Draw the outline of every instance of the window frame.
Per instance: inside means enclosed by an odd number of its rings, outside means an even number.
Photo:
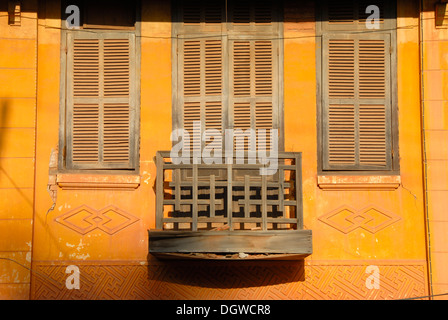
[[[140,92],[141,82],[141,18],[140,1],[136,0],[135,28],[119,29],[105,29],[95,28],[96,29],[82,28],[71,30],[67,28],[64,17],[68,15],[64,11],[68,2],[63,1],[61,8],[61,27],[60,50],[60,80],[59,123],[58,162],[58,173],[91,174],[95,175],[102,174],[138,174],[140,170],[140,120],[141,98]],[[134,66],[133,72],[134,76],[132,88],[129,99],[134,104],[134,113],[130,125],[130,137],[132,149],[130,155],[131,168],[110,167],[86,168],[69,167],[68,162],[67,138],[70,132],[70,125],[68,121],[69,110],[67,92],[67,87],[70,83],[67,80],[69,74],[68,69],[68,35],[82,32],[87,32],[90,34],[110,34],[119,35],[120,33],[127,34],[132,34],[134,39],[135,60],[130,67]],[[81,7],[81,12],[85,11]],[[88,31],[83,30],[88,29]]]
[[[325,106],[324,101],[329,98],[324,96],[324,86],[325,82],[324,67],[324,52],[323,39],[326,34],[331,35],[349,33],[359,33],[360,29],[359,25],[355,25],[353,29],[349,30],[338,27],[333,30],[325,30],[324,25],[329,23],[325,20],[328,16],[328,0],[315,5],[316,25],[316,102],[317,156],[317,170],[318,176],[379,176],[400,175],[399,156],[399,146],[398,109],[398,96],[397,92],[398,88],[397,51],[397,14],[396,1],[392,0],[388,5],[388,9],[384,16],[385,21],[384,28],[377,31],[370,31],[380,33],[386,31],[390,36],[390,70],[389,74],[390,84],[390,117],[390,135],[391,151],[390,155],[391,169],[389,170],[367,169],[363,168],[359,169],[324,170],[324,122]]]
[[[223,52],[226,56],[223,60],[223,66],[228,72],[223,73],[223,88],[228,91],[222,93],[222,119],[224,125],[222,130],[233,128],[234,123],[230,123],[233,117],[230,102],[232,100],[230,87],[231,83],[231,60],[230,51],[232,46],[232,42],[242,40],[263,40],[275,36],[277,43],[277,68],[276,73],[277,81],[277,96],[273,101],[277,100],[277,106],[273,105],[273,128],[277,126],[279,139],[278,144],[278,151],[284,151],[284,53],[284,41],[283,37],[284,29],[283,25],[284,17],[283,12],[284,8],[283,1],[279,1],[276,5],[277,7],[275,19],[277,24],[277,30],[275,34],[254,34],[250,27],[244,32],[235,31],[231,28],[230,13],[228,16],[228,20],[220,23],[220,27],[215,28],[208,30],[206,26],[199,34],[203,35],[207,32],[213,32],[222,37]],[[183,112],[181,103],[182,99],[180,90],[181,73],[179,60],[180,40],[179,36],[184,36],[189,34],[182,32],[181,0],[171,0],[172,46],[172,108],[172,129],[182,129],[183,118]],[[222,13],[225,17],[225,8]],[[229,11],[232,4],[229,4]]]

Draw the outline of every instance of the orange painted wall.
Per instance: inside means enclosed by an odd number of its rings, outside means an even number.
[[[29,298],[30,282],[30,272],[33,220],[34,173],[35,151],[36,80],[37,38],[37,1],[33,0],[22,1],[22,13],[21,26],[8,26],[7,2],[1,4],[0,11],[0,299],[25,299]]]
[[[293,1],[286,1],[284,29],[284,87],[285,151],[301,151],[303,155],[304,228],[313,230],[313,254],[301,265],[282,263],[273,266],[260,264],[245,266],[214,265],[210,270],[202,264],[164,264],[148,255],[147,229],[155,228],[155,202],[154,185],[156,174],[153,158],[156,151],[170,149],[171,117],[171,22],[169,1],[143,1],[141,29],[141,110],[139,187],[134,190],[70,190],[57,188],[57,198],[54,210],[49,210],[53,203],[46,186],[56,177],[49,177],[50,156],[58,146],[61,42],[59,1],[52,0],[40,8],[38,26],[34,33],[38,40],[37,85],[37,137],[36,152],[21,154],[27,148],[1,148],[0,163],[6,169],[9,161],[17,165],[8,171],[22,177],[34,176],[33,161],[35,156],[35,183],[24,184],[34,201],[32,268],[36,271],[31,280],[31,299],[72,298],[214,298],[331,298],[337,299],[350,298],[389,299],[428,294],[426,260],[424,198],[422,172],[419,53],[419,22],[418,1],[398,0],[398,28],[397,35],[400,174],[401,184],[397,189],[386,191],[367,191],[355,187],[347,191],[324,190],[319,187],[317,170],[316,51],[319,47],[315,21],[313,1],[304,1],[298,9]],[[65,290],[65,265],[79,265],[89,284],[76,293]],[[377,292],[366,289],[366,268],[370,265],[378,265],[384,285]],[[30,210],[28,216],[16,218],[3,201],[0,224],[16,223],[18,231],[21,223],[30,223],[32,210],[22,201],[16,201]],[[6,241],[0,240],[0,254],[14,250],[26,253],[30,249],[24,245],[13,247]],[[0,53],[0,83],[9,70],[4,70],[3,65],[18,63],[15,59]],[[222,287],[208,278],[213,273],[216,279],[230,280],[218,274],[231,274],[236,284]],[[2,40],[3,23],[0,28],[0,46],[18,46],[19,41]],[[256,269],[260,277],[242,287],[245,275],[253,273]],[[104,290],[110,282],[119,284],[128,291]],[[180,267],[204,273],[194,277],[189,274],[179,274]],[[18,167],[17,161],[32,162],[25,173]],[[24,67],[18,64],[11,74],[20,77]],[[269,270],[287,270],[276,277],[269,276]],[[89,227],[89,223],[98,227],[84,234],[81,227]],[[7,94],[13,96],[23,91],[10,88]],[[23,136],[22,140],[34,147],[32,138]],[[351,229],[350,214],[359,227]],[[95,283],[97,277],[114,280]],[[0,291],[13,298],[18,289],[14,292]],[[29,283],[29,273],[23,273],[24,281]],[[107,218],[113,219],[110,224],[102,228]],[[0,262],[0,268],[12,268],[7,264]],[[20,100],[20,106],[33,108]],[[372,231],[366,230],[370,226],[380,226]],[[366,217],[374,217],[375,221],[367,222]],[[84,220],[90,215],[98,220]],[[46,277],[60,284],[54,286]],[[134,279],[129,289],[125,284]],[[30,35],[22,31],[17,36]],[[21,160],[6,160],[14,156]],[[0,276],[0,290],[4,285]],[[7,184],[7,190],[16,190]]]
[[[448,194],[448,30],[447,26],[440,28],[435,26],[434,9],[436,1],[425,0],[423,9],[422,50],[424,58],[422,67],[423,71],[423,89],[424,131],[426,155],[426,165],[428,211],[429,255],[431,270],[432,294],[437,295],[448,292],[448,275],[445,268],[448,263],[448,217],[446,213],[446,206]],[[446,299],[446,296],[438,296],[437,299]]]

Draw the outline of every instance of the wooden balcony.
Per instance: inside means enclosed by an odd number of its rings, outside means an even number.
[[[270,166],[259,164],[238,164],[236,159],[222,159],[222,164],[173,164],[169,151],[159,151],[156,156],[157,175],[156,182],[156,230],[149,230],[149,253],[162,258],[188,258],[232,260],[237,259],[301,259],[312,253],[311,230],[303,230],[301,160],[301,153],[285,152],[279,153],[277,170],[272,175],[260,175],[260,168]]]

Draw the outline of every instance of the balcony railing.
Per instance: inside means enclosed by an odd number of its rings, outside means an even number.
[[[303,257],[311,253],[311,230],[303,230],[301,159],[301,153],[287,152],[278,153],[277,168],[269,175],[260,175],[260,169],[270,167],[272,163],[262,164],[252,161],[256,164],[240,163],[235,157],[231,159],[222,159],[221,164],[175,164],[170,157],[170,151],[159,151],[156,156],[157,175],[156,180],[156,230],[149,230],[149,251],[154,254],[186,254],[204,257],[205,254],[216,256],[243,252],[243,256],[292,255]]]

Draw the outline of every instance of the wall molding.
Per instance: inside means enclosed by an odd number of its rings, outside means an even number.
[[[317,175],[317,183],[320,189],[327,190],[345,190],[349,191],[364,190],[377,190],[392,191],[396,189],[400,186],[401,182],[401,177],[398,175],[371,175],[367,176],[351,175]]]

